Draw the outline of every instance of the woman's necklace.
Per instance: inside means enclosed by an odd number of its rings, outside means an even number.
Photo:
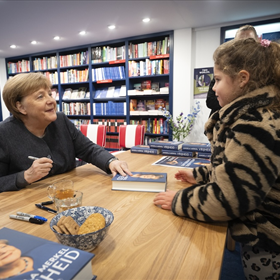
[[[17,275],[19,275],[24,272],[27,268],[29,263],[27,259],[23,258],[24,262],[25,262],[25,266],[21,271],[14,275],[3,278],[0,278],[0,280],[5,279],[7,279],[13,277]]]

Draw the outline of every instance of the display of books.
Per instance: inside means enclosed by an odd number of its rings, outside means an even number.
[[[201,166],[204,166],[211,163],[209,159],[195,158],[180,157],[172,156],[166,156],[164,157],[163,157],[154,163],[152,164],[155,165],[165,166],[174,167],[178,167],[193,168]]]
[[[178,156],[185,157],[195,157],[196,153],[195,152],[191,152],[179,150],[167,150],[163,149],[162,151],[162,155]]]
[[[112,178],[112,190],[129,191],[155,192],[164,192],[166,191],[167,179],[167,173],[144,172],[132,172],[132,176],[126,175],[128,176],[123,176],[119,174],[118,174]]]
[[[94,254],[71,247],[67,246],[18,231],[3,227],[5,228],[0,229],[0,241],[2,249],[7,247],[7,250],[13,251],[17,251],[18,260],[26,263],[26,267],[24,271],[18,271],[13,275],[14,270],[9,274],[2,275],[3,271],[0,270],[0,278],[5,279],[10,278],[14,280],[33,279],[51,279],[55,280],[62,279],[74,279],[78,280],[83,279],[93,279],[97,278],[92,273],[92,268],[91,261],[94,256]],[[13,261],[16,262],[15,257],[13,257]]]
[[[149,147],[151,146],[147,145],[139,145],[131,147],[130,151],[132,152],[130,153],[134,153],[151,154],[159,154],[161,153],[161,149],[154,149]]]
[[[160,140],[158,141],[154,141],[149,143],[149,146],[152,148],[159,148],[169,150],[181,150],[184,142],[180,141],[168,141]]]
[[[187,151],[202,152],[210,152],[211,154],[211,147],[210,143],[194,142],[187,142],[183,144],[182,149],[183,151]]]

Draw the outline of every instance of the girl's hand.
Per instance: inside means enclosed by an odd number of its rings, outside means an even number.
[[[172,191],[167,189],[167,190],[168,191],[157,194],[153,201],[155,205],[158,205],[162,207],[160,208],[167,210],[171,210],[172,202],[174,197],[176,193],[176,191]]]
[[[192,170],[193,169],[188,169],[190,170],[180,170],[175,174],[175,178],[180,181],[185,182],[192,183],[190,184],[195,184],[196,182],[193,175]]]

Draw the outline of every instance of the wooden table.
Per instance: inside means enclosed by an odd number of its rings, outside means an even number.
[[[56,238],[49,226],[49,222],[54,215],[48,212],[36,208],[34,204],[48,200],[46,189],[49,184],[59,179],[66,178],[73,180],[75,189],[84,191],[83,206],[102,206],[112,211],[114,215],[114,220],[106,237],[98,247],[93,250],[95,256],[92,261],[93,273],[101,280],[148,280],[153,279],[164,280],[187,279],[194,280],[219,279],[226,237],[227,227],[225,223],[209,224],[175,216],[171,211],[163,210],[152,203],[156,193],[116,191],[111,191],[111,177],[92,165],[88,164],[67,173],[52,177],[33,184],[21,191],[0,193],[0,214],[1,212],[0,228],[6,227],[57,242]],[[186,183],[179,182],[173,178],[179,168],[150,165],[163,156],[152,155],[132,154],[128,151],[117,155],[122,160],[126,160],[131,171],[145,171],[168,172],[168,189],[178,190],[186,187]],[[44,216],[48,218],[48,222],[42,225],[36,225],[21,221],[10,219],[9,214],[16,214],[17,211]]]

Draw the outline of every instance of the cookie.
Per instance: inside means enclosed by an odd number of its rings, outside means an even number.
[[[97,231],[105,227],[106,223],[105,219],[102,214],[98,213],[93,213],[95,214],[91,214],[80,227],[78,231],[78,234],[84,234]]]
[[[54,224],[53,229],[59,233],[61,233],[62,235],[63,232],[60,228],[59,226],[55,225]]]
[[[69,231],[71,235],[76,235],[78,233],[79,227],[79,226],[74,220],[71,216],[67,216],[63,221],[63,224],[68,231]]]

